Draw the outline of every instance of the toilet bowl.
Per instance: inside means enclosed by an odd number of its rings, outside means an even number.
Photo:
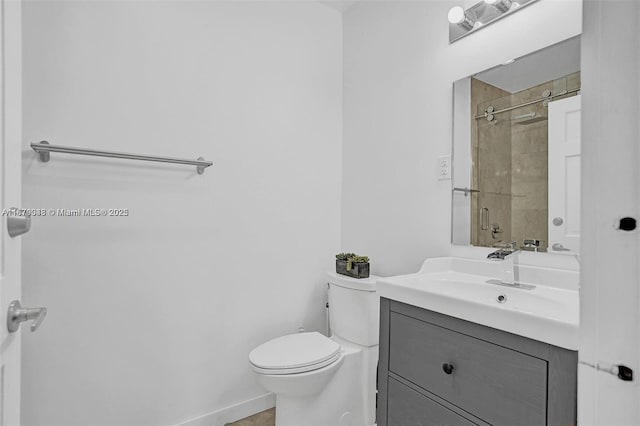
[[[259,383],[268,390],[276,394],[295,396],[310,396],[319,393],[327,384],[342,364],[344,357],[339,344],[316,332],[289,335],[274,339],[259,346],[250,353],[249,358]]]
[[[276,395],[276,426],[358,426],[373,425],[375,421],[376,372],[378,357],[378,332],[379,300],[375,290],[375,277],[359,280],[330,273],[328,278],[329,292],[330,338],[316,332],[290,334],[270,340],[255,348],[248,356],[258,383]]]

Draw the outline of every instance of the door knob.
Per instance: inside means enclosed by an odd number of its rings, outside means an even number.
[[[7,318],[7,327],[10,332],[16,332],[20,327],[20,323],[27,321],[33,321],[30,327],[31,332],[36,331],[45,319],[48,310],[44,307],[34,308],[23,308],[19,300],[15,300],[10,303]]]
[[[552,246],[552,250],[557,251],[570,251],[570,249],[569,248],[565,248],[562,244],[558,243],[554,243]]]
[[[561,226],[564,222],[563,218],[561,217],[555,217],[552,221],[553,225],[556,226]]]

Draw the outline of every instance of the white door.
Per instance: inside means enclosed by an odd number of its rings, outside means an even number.
[[[580,244],[580,229],[581,135],[581,94],[549,103],[548,116],[548,224],[549,253],[575,254],[579,252]]]
[[[21,63],[21,5],[19,0],[1,0],[0,39],[2,50],[2,67],[0,67],[0,105],[2,117],[0,121],[0,206],[2,210],[21,206]],[[7,313],[9,304],[14,300],[19,300],[21,295],[21,237],[9,237],[7,226],[8,216],[3,213],[0,234],[0,425],[18,425],[20,421],[20,332],[9,333],[7,326]]]
[[[625,25],[621,23],[640,20],[640,1],[591,0],[583,2],[582,71],[583,105],[582,160],[583,174],[580,294],[580,334],[578,386],[578,421],[580,426],[640,426],[640,230],[620,229],[620,219],[628,217],[640,220],[640,106],[639,99],[640,36],[637,25]],[[618,376],[621,365],[633,369],[633,379]]]

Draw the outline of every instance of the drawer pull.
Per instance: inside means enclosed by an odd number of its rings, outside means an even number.
[[[443,371],[448,375],[451,375],[454,369],[454,368],[453,364],[447,363],[442,364],[442,366]]]

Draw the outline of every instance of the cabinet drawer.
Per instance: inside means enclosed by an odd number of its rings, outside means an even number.
[[[390,312],[389,370],[399,375],[470,413],[494,425],[515,426],[546,425],[547,362],[506,348],[397,313]],[[444,371],[443,364],[451,364],[453,368],[449,375]]]
[[[389,378],[388,416],[387,423],[388,426],[426,426],[430,425],[439,426],[472,426],[476,424],[417,392],[392,378]]]

